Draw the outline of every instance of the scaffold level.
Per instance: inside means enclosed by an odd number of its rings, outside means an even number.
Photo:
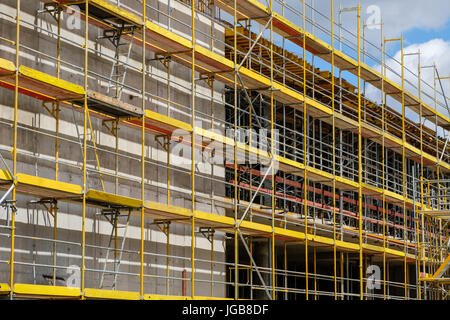
[[[0,8],[0,81],[0,137],[0,275],[1,298],[136,299],[449,299],[450,240],[449,235],[450,204],[447,193],[450,183],[448,99],[437,83],[442,81],[435,65],[433,86],[422,80],[419,52],[417,75],[404,65],[403,38],[386,40],[381,33],[381,45],[374,45],[365,38],[360,5],[352,9],[357,29],[352,32],[336,21],[334,1],[330,0],[331,16],[327,16],[307,1],[266,1],[246,0],[121,0],[35,0],[32,5],[20,0],[7,0]],[[402,41],[400,75],[386,64],[385,41]],[[366,93],[369,89],[378,92],[381,102]],[[379,269],[378,279],[369,270]]]

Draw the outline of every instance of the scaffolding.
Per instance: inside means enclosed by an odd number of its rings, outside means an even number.
[[[379,46],[365,39],[365,24],[361,24],[361,7],[336,9],[330,0],[330,17],[315,9],[313,1],[296,1],[216,0],[181,1],[41,0],[36,20],[23,18],[30,13],[21,0],[8,1],[10,11],[2,9],[0,21],[15,31],[0,35],[0,85],[9,102],[9,116],[2,116],[0,123],[9,140],[1,145],[0,202],[5,214],[1,236],[8,245],[8,259],[0,259],[0,265],[9,278],[0,284],[1,296],[90,299],[448,299],[450,257],[449,220],[450,159],[448,101],[436,66],[420,66],[420,53],[404,53],[403,38],[385,39],[382,25]],[[16,220],[25,198],[34,210],[42,210],[49,228],[31,235]],[[22,251],[34,241],[51,243],[49,264],[25,260]],[[30,103],[39,104],[52,126],[23,123],[19,114],[30,111]],[[79,225],[73,230],[58,230],[60,206],[79,213]],[[35,271],[37,267],[49,269],[48,285],[18,281],[24,269]],[[55,141],[50,155],[24,147],[29,134]],[[96,242],[88,220],[108,222],[107,240]],[[189,251],[180,253],[173,243],[178,225],[190,230],[184,245]],[[72,286],[59,285],[58,269],[80,273],[79,281]],[[51,50],[30,46],[23,29],[42,35]],[[147,232],[158,229],[164,237],[165,249],[152,248]],[[386,54],[387,42],[401,42],[401,62]],[[79,257],[79,271],[63,259],[66,254],[57,248],[63,246]],[[72,30],[62,24],[62,15],[76,15],[81,28]],[[357,29],[352,32],[343,26],[341,14],[353,14]],[[417,71],[408,70],[403,59],[417,55]],[[432,68],[434,82],[431,86],[421,77],[424,68]],[[226,248],[222,258],[214,255],[221,237]],[[152,261],[161,261],[163,272],[149,272]],[[377,102],[365,92],[370,88],[377,91],[382,100]],[[204,239],[211,249],[198,248],[198,239]],[[204,173],[198,165],[206,162],[211,169]],[[381,276],[376,279],[370,271],[378,267]],[[139,237],[129,238],[130,227]],[[123,260],[136,269],[123,267]],[[215,175],[215,168],[223,171],[223,175]],[[179,157],[189,161],[179,165]],[[71,129],[60,126],[71,122]],[[130,138],[130,145],[119,142]],[[176,184],[183,179],[184,189]],[[387,65],[388,58],[397,65]]]

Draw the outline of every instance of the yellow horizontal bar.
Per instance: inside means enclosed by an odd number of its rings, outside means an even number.
[[[20,284],[18,283],[13,286],[12,292],[15,294],[27,295],[44,296],[48,296],[71,297],[81,297],[81,292],[79,288],[75,288],[58,286],[41,285],[27,284]]]
[[[212,59],[219,62],[220,63],[232,70],[234,70],[234,62],[228,59],[223,56],[218,54],[215,52],[205,48],[202,46],[196,44],[195,47],[195,51],[202,55],[203,55]]]
[[[281,228],[277,227],[274,228],[275,234],[282,236],[280,237],[287,237],[297,239],[300,241],[302,241],[306,239],[306,237],[304,233],[302,232],[295,231]]]
[[[281,156],[275,156],[275,159],[282,163],[290,166],[295,167],[299,169],[304,170],[305,168],[304,164],[302,163],[297,162],[293,160],[285,158]]]
[[[234,140],[231,138],[222,135],[213,131],[201,128],[202,127],[194,127],[194,133],[203,137],[225,144],[230,146],[234,146]]]
[[[144,296],[144,300],[192,300],[192,297],[184,296],[167,295],[151,294],[145,294]]]
[[[229,217],[201,211],[195,211],[195,215],[196,219],[201,220],[203,220],[218,224],[221,224],[225,226],[234,227],[234,218]]]
[[[146,22],[146,29],[148,29],[153,32],[157,33],[163,36],[172,41],[174,41],[181,45],[187,49],[192,49],[192,41],[188,40],[183,37],[176,34],[170,31],[165,28],[158,25],[148,20]]]
[[[402,146],[403,144],[402,140],[399,138],[389,133],[386,133],[385,135],[385,139],[386,137],[387,139],[392,141],[398,145]]]
[[[340,240],[336,240],[336,246],[338,247],[347,249],[357,251],[359,250],[359,244],[356,243],[346,242]]]
[[[385,190],[384,192],[386,196],[391,197],[398,200],[399,202],[403,202],[405,199],[405,197],[396,193],[393,192],[389,190]]]
[[[109,193],[92,189],[87,192],[86,197],[88,200],[92,200],[104,202],[117,205],[128,207],[136,208],[140,208],[142,205],[142,201],[137,199]]]
[[[109,13],[114,16],[120,19],[128,22],[133,24],[137,26],[141,26],[144,24],[143,23],[142,19],[138,16],[127,10],[114,4],[109,1],[103,0],[89,0],[89,4],[93,5],[98,8]]]
[[[405,143],[405,148],[409,150],[410,151],[411,151],[420,156],[421,152],[419,151],[421,150],[408,143]],[[423,156],[429,159],[433,158],[433,157],[425,153],[424,154]]]
[[[272,227],[268,225],[265,225],[249,221],[242,221],[240,228],[243,229],[245,229],[253,231],[257,233],[262,233],[271,234],[272,232]]]
[[[234,300],[230,298],[206,297],[204,296],[194,296],[193,298],[190,296],[181,296],[169,295],[149,294],[145,294],[144,296],[144,300]]]
[[[87,298],[104,299],[110,299],[131,300],[139,300],[140,296],[138,292],[122,291],[109,290],[99,289],[95,289],[87,288],[86,287],[84,296]]]
[[[189,124],[179,120],[166,116],[156,112],[148,110],[145,110],[145,117],[149,119],[151,119],[169,126],[175,127],[179,129],[186,130],[184,131],[190,132],[192,131],[191,126]]]
[[[374,193],[381,194],[383,193],[383,189],[376,187],[366,183],[362,183],[362,187],[369,190],[373,191]]]
[[[385,42],[399,41],[403,40],[400,38],[394,38],[390,39],[384,39]]]
[[[359,184],[356,182],[346,178],[339,176],[335,176],[336,181],[342,183],[343,183],[352,187],[356,189],[357,188],[359,187]]]
[[[306,97],[305,101],[307,105],[309,105],[322,112],[330,116],[332,115],[332,111],[331,109],[316,101],[310,98]],[[314,111],[307,111],[308,113],[312,113]]]
[[[37,81],[42,82],[55,87],[81,96],[85,94],[85,91],[83,87],[61,79],[55,77],[47,74],[27,67],[23,65],[19,67],[19,73],[23,76]]]
[[[448,278],[421,278],[420,281],[435,282],[435,283],[444,284],[450,284],[450,279]]]
[[[381,247],[369,244],[363,243],[362,246],[362,248],[368,250],[378,252],[382,252],[380,253],[384,252],[384,251],[383,247]]]
[[[333,179],[333,175],[332,174],[310,166],[308,166],[307,165],[306,170],[308,173],[317,175],[322,177],[330,181]]]
[[[9,294],[11,290],[10,291],[10,286],[8,284],[4,283],[0,283],[0,294]]]
[[[12,62],[8,60],[1,58],[0,59],[0,69],[4,70],[8,72],[14,73],[16,69],[15,68],[15,64]]]
[[[174,206],[156,202],[150,201],[145,201],[144,204],[144,208],[151,211],[160,211],[176,215],[180,215],[182,217],[191,217],[192,215],[192,210],[186,208]]]
[[[13,178],[9,173],[7,170],[0,170],[0,180],[3,181],[11,181],[12,183]]]
[[[82,191],[81,186],[69,183],[54,180],[35,176],[30,175],[26,174],[18,173],[17,176],[17,181],[19,185],[22,184],[48,189],[70,193],[76,195],[80,195]]]
[[[198,296],[194,296],[193,300],[235,300],[232,298],[224,298],[212,297]],[[238,299],[241,300],[243,299]]]
[[[387,254],[388,254],[400,257],[405,257],[405,252],[397,250],[396,250],[389,248],[385,248],[386,255]],[[415,259],[416,257],[414,255],[408,254],[407,253],[406,257],[411,259]],[[423,258],[422,261],[424,260]]]

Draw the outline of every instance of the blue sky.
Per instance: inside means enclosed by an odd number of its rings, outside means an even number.
[[[413,43],[421,43],[426,42],[432,39],[441,38],[446,41],[450,41],[450,21],[449,19],[445,25],[437,29],[428,29],[414,28],[404,33],[404,36],[408,44]],[[447,9],[450,10],[450,8]]]

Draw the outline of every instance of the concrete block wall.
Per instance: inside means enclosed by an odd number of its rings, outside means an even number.
[[[45,276],[52,275],[53,269],[47,266],[52,264],[52,242],[20,237],[37,237],[53,239],[53,219],[42,206],[30,202],[33,198],[22,195],[17,196],[15,282],[43,284],[47,282]],[[19,99],[18,172],[51,179],[55,178],[54,162],[56,121],[42,106],[41,101],[20,94]],[[43,55],[38,55],[35,51],[56,57],[56,37],[45,30],[56,32],[56,21],[47,13],[37,13],[43,9],[42,2],[36,1],[22,1],[20,44],[21,42],[20,64],[56,76],[56,62]],[[83,128],[83,114],[63,107],[60,114],[59,181],[82,185],[82,156],[76,125],[81,133]],[[119,132],[119,176],[119,194],[140,199],[141,141],[140,131],[121,125]],[[166,236],[152,224],[152,219],[145,219],[145,275],[145,293],[166,294],[166,279],[152,277],[166,275]],[[147,133],[145,140],[146,166],[146,181],[145,200],[167,202],[166,191],[167,169],[156,164],[166,164],[167,154],[156,141],[155,136]],[[112,225],[94,208],[88,207],[86,214],[86,269],[103,270],[106,250],[88,246],[108,246]],[[61,59],[71,64],[61,66],[61,78],[83,86],[83,49],[71,42],[83,44],[83,21],[80,30],[67,29],[67,15],[63,13],[62,34]],[[190,123],[191,69],[172,61],[170,83],[171,117]],[[170,258],[170,276],[180,278],[185,268],[190,280],[191,227],[172,222],[170,238],[170,254],[180,259]],[[115,139],[97,118],[91,117],[93,132],[98,148],[103,149],[98,154],[104,180],[105,191],[114,193],[116,181],[106,173],[114,173],[115,167]],[[57,240],[81,243],[81,205],[59,201],[58,205]],[[14,102],[14,93],[0,87],[0,151],[11,167],[12,129]],[[66,268],[58,268],[56,274],[70,285],[76,284],[76,270],[81,264],[81,247],[76,244],[59,242],[57,246],[57,265]],[[89,89],[106,94],[108,82],[95,74],[109,78],[113,60],[92,51],[89,55]],[[154,54],[147,51],[147,93],[167,98],[167,72],[160,62],[154,60]],[[171,170],[171,204],[190,208],[190,175]],[[15,41],[15,0],[4,0],[0,5],[0,36]],[[209,97],[210,88],[198,81],[196,103],[196,109],[206,116],[200,114],[195,118],[205,128],[211,128],[211,106]],[[141,74],[129,68],[125,83],[129,88],[124,89],[122,100],[140,107]],[[137,252],[140,248],[140,215],[132,215],[124,249]],[[105,39],[97,39],[103,33],[95,27],[89,27],[89,47],[110,56],[114,55],[113,46]],[[219,121],[214,126],[221,129],[224,116],[223,84],[215,83],[214,117]],[[119,271],[139,274],[140,256],[136,253],[124,253]],[[139,278],[135,275],[119,275],[116,289],[139,291]],[[209,260],[211,243],[198,233],[196,237],[196,258]],[[190,12],[185,4],[171,0],[172,15],[190,24]],[[214,260],[224,262],[224,235],[216,232],[214,244]],[[148,97],[146,108],[166,115],[166,102]],[[209,197],[212,185],[203,178],[196,178],[196,193]],[[196,278],[206,280],[210,277],[210,263],[199,262],[196,266]],[[0,260],[9,260],[10,238],[3,235],[0,239]],[[0,57],[14,61],[15,48],[4,42],[0,42]],[[98,288],[101,272],[86,271],[86,287]],[[141,65],[141,48],[134,45],[129,63],[137,68]],[[182,280],[173,278],[169,283],[169,294],[181,295]],[[179,23],[171,22],[171,30],[189,38],[191,31]],[[209,20],[199,15],[196,19],[198,28],[206,33],[211,31]],[[98,173],[89,172],[89,188],[102,189]],[[225,281],[225,267],[217,263],[214,267],[214,280]],[[197,282],[196,295],[210,295],[210,283]],[[9,282],[9,264],[0,263],[0,282]],[[167,24],[167,18],[153,10],[149,10],[149,16],[162,25]],[[210,201],[199,199],[197,210],[211,211]],[[213,288],[213,295],[220,298],[225,294],[224,285],[216,284]],[[94,151],[87,152],[88,166],[97,170]],[[214,178],[223,179],[224,169],[214,165]],[[224,195],[224,185],[215,183],[213,188],[216,195]],[[172,157],[171,166],[190,170],[190,164],[177,165],[177,157]],[[225,30],[215,24],[214,36],[223,39]],[[150,1],[152,7],[167,8],[167,1]],[[121,4],[137,9],[135,0],[121,1]],[[6,212],[0,209],[0,224],[6,224]],[[201,174],[211,174],[211,166],[203,165]],[[199,33],[199,44],[208,44],[207,37]],[[217,206],[214,213],[224,214],[224,209]],[[223,52],[223,48],[218,45],[213,51]],[[119,228],[119,247],[123,230]],[[186,285],[188,295],[191,285]]]

